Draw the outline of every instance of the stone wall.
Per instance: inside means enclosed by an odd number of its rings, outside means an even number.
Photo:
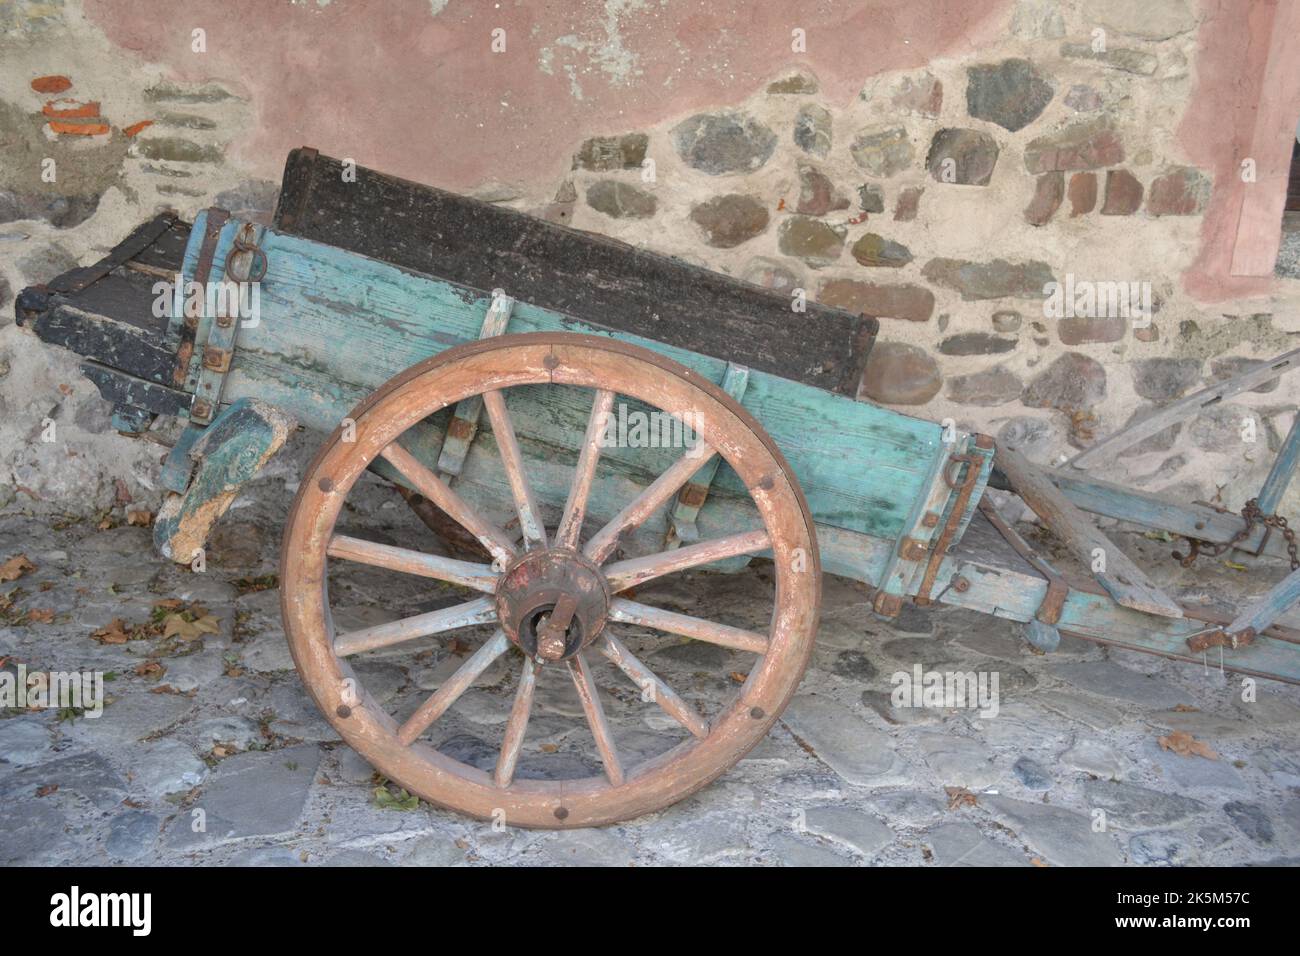
[[[1300,282],[1281,279],[1250,299],[1205,303],[1190,295],[1182,278],[1203,250],[1204,219],[1226,172],[1197,166],[1179,129],[1198,96],[1208,4],[1184,0],[1023,0],[992,6],[977,42],[944,44],[906,68],[880,71],[864,56],[855,92],[842,96],[812,53],[773,60],[768,78],[703,107],[663,110],[654,122],[627,124],[616,108],[591,112],[559,164],[539,163],[507,181],[486,179],[466,191],[747,279],[798,300],[801,295],[879,317],[881,328],[860,396],[915,415],[993,434],[1041,462],[1059,462],[1145,411],[1291,347]],[[27,159],[0,167],[0,501],[30,508],[79,486],[102,505],[115,476],[147,489],[151,455],[123,462],[125,441],[106,435],[106,413],[67,359],[39,349],[12,327],[11,290],[94,256],[160,205],[189,214],[215,201],[245,215],[270,210],[275,188],[263,175],[284,157],[243,158],[232,145],[264,124],[265,103],[223,77],[174,81],[172,71],[120,50],[70,5],[20,3],[1,6],[0,131]],[[1237,507],[1257,488],[1295,413],[1300,380],[1283,378],[1149,439],[1096,472],[1103,477]],[[81,449],[82,462],[54,486],[32,449],[32,428],[50,410],[72,428],[60,455]],[[51,190],[39,183],[37,158],[53,154],[70,174]],[[313,138],[310,117],[302,117],[301,139],[342,156],[349,152]],[[36,89],[34,78],[67,74],[68,89]],[[1115,295],[1132,291],[1132,309],[1119,309]],[[804,317],[792,307],[791,335]],[[417,178],[445,186],[435,171]],[[496,131],[506,149],[510,127]]]

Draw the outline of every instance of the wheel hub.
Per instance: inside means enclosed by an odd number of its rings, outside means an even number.
[[[598,568],[581,554],[565,549],[540,549],[526,552],[508,567],[497,589],[496,600],[500,625],[508,638],[529,656],[540,662],[556,662],[570,659],[599,636],[607,620],[609,596],[605,578]]]

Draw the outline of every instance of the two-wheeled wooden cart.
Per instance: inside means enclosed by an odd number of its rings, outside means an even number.
[[[1209,547],[1284,554],[1287,541],[1265,524],[1093,480],[1079,469],[1041,470],[984,435],[961,433],[853,398],[876,322],[813,304],[798,313],[788,297],[534,217],[343,165],[306,149],[291,154],[274,223],[269,228],[210,209],[190,225],[164,215],[142,226],[101,262],[21,293],[17,318],[43,339],[81,353],[85,372],[114,404],[118,430],[139,435],[161,414],[189,420],[161,471],[171,495],[154,528],[164,554],[188,563],[219,515],[298,424],[329,435],[305,474],[285,527],[280,585],[286,634],[305,686],[340,735],[391,779],[438,805],[527,827],[600,825],[664,807],[714,780],[763,737],[798,687],[814,643],[823,571],[871,584],[877,613],[896,614],[905,600],[963,606],[1023,623],[1034,644],[1049,650],[1063,633],[1196,662],[1212,647],[1231,671],[1300,682],[1300,633],[1279,621],[1300,579],[1293,574],[1261,604],[1236,616],[1172,601],[1083,512],[1166,530]],[[568,671],[604,772],[580,779],[536,779],[517,774],[538,675],[545,667]],[[493,633],[411,713],[399,719],[368,693],[350,662],[380,648],[447,637],[486,623]],[[334,626],[327,569],[335,562],[354,562],[463,587],[464,598],[429,612],[348,631]],[[685,569],[737,567],[757,557],[770,561],[763,625],[747,628],[636,601],[634,588]],[[753,662],[726,703],[708,712],[681,696],[630,650],[619,634],[627,626],[740,650]],[[479,559],[432,553],[423,542],[377,543],[335,530],[348,493],[367,470],[389,477],[429,523],[457,528]],[[486,669],[503,656],[519,674],[493,766],[475,766],[435,749],[430,729]],[[591,673],[597,654],[609,660],[681,729],[676,746],[636,765],[623,759]],[[1092,576],[1061,574],[1006,523],[984,494],[989,482],[1016,492],[1088,567],[1100,548],[1106,567]],[[1293,468],[1300,442],[1293,428],[1259,504],[1271,512]],[[1216,399],[1283,372],[1291,355],[1213,390]],[[658,428],[659,440],[638,440],[623,428],[632,414]]]

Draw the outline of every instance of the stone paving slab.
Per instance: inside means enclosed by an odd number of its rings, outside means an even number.
[[[500,828],[420,803],[403,810],[378,804],[382,778],[343,742],[311,702],[286,652],[275,590],[245,591],[235,585],[250,568],[270,572],[288,490],[268,481],[248,505],[227,517],[226,553],[240,558],[197,575],[155,559],[141,528],[99,532],[88,522],[58,530],[22,517],[0,517],[0,558],[23,550],[35,559],[57,617],[51,624],[0,628],[0,653],[31,668],[99,668],[114,671],[102,717],[41,711],[0,714],[0,863],[328,865],[746,865],[831,866],[1218,865],[1283,861],[1300,855],[1300,691],[1261,680],[1250,695],[1231,675],[1073,641],[1064,654],[1042,655],[1024,648],[1012,623],[941,607],[909,609],[893,623],[874,617],[862,586],[827,578],[823,633],[804,683],[770,735],[719,780],[674,807],[608,828],[560,834]],[[552,777],[598,771],[572,685],[549,676],[540,685],[523,773]],[[634,631],[629,641],[676,690],[707,713],[732,691],[746,655]],[[492,668],[449,713],[435,745],[485,767],[493,765],[517,672],[503,663]],[[468,653],[427,641],[418,652],[391,649],[355,662],[360,680],[397,715],[410,713]],[[157,641],[102,646],[89,635],[115,618],[145,621],[156,601],[173,597],[210,603],[222,630],[176,652]],[[712,612],[751,626],[768,585],[753,571],[736,576],[691,575],[647,593],[687,614]],[[603,663],[595,675],[621,747],[630,760],[657,752],[683,732]],[[1002,694],[995,717],[962,707],[912,706],[896,697],[896,676],[915,667],[998,675]],[[374,623],[427,609],[438,596],[364,568],[337,581],[349,620]],[[1176,755],[1156,740],[1181,730],[1216,750],[1219,760]],[[353,516],[394,536],[392,512],[377,508]],[[156,659],[166,670],[156,681],[135,674],[135,667]]]

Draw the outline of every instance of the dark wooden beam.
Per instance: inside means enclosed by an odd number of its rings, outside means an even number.
[[[301,148],[288,156],[274,228],[484,291],[501,288],[520,301],[573,315],[583,321],[638,335],[840,393],[854,396],[878,322],[808,301],[805,313],[793,312],[789,297],[602,236],[568,228],[507,208],[356,167],[354,180],[345,180],[342,162]]]

